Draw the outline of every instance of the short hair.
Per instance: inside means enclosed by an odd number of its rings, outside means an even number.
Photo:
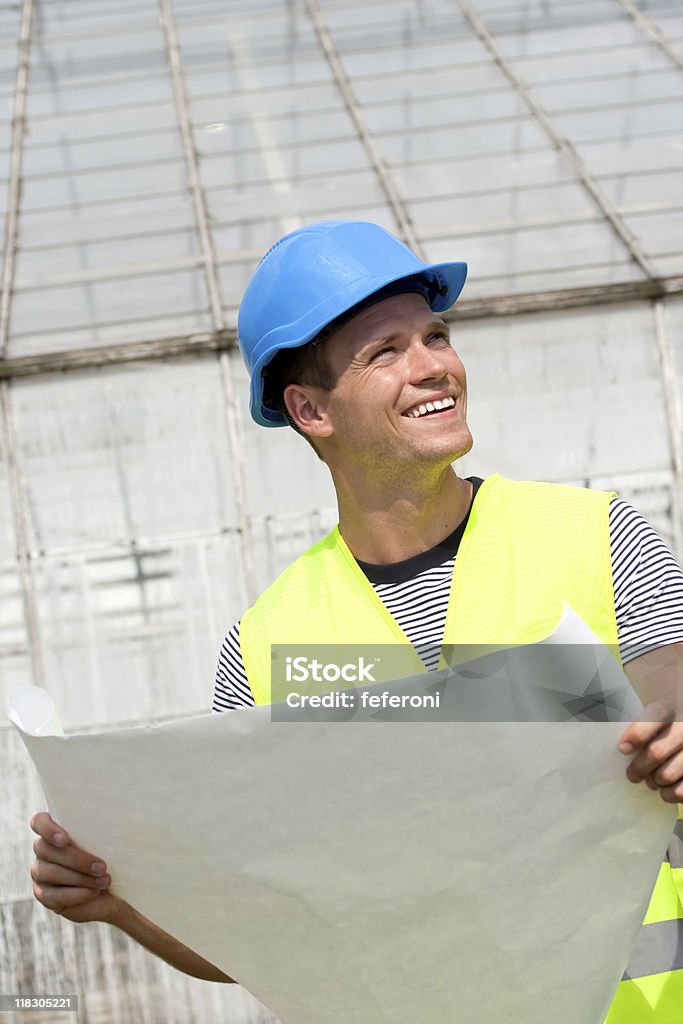
[[[317,337],[301,347],[280,350],[262,371],[263,379],[263,404],[272,409],[277,410],[289,426],[308,441],[320,458],[320,454],[311,437],[301,430],[291,416],[285,402],[284,391],[291,384],[312,385],[330,392],[336,383],[336,376],[330,367],[324,345],[319,343],[324,339]]]
[[[330,368],[323,345],[316,338],[301,347],[280,350],[262,371],[263,379],[263,403],[268,407],[278,411],[284,415],[286,408],[284,401],[284,391],[288,385],[296,383],[321,387],[326,390],[331,390],[337,380]]]

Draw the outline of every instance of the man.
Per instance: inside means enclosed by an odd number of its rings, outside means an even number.
[[[330,221],[296,231],[271,247],[246,290],[239,316],[240,345],[251,374],[251,413],[264,426],[290,425],[308,439],[331,473],[339,504],[339,526],[283,573],[229,633],[220,655],[214,706],[218,710],[268,701],[271,643],[400,643],[411,646],[431,669],[441,643],[530,642],[548,635],[566,600],[606,643],[618,644],[628,674],[649,708],[625,733],[619,747],[629,757],[628,778],[645,783],[670,803],[683,798],[683,725],[675,720],[677,679],[683,660],[683,571],[638,512],[607,494],[551,485],[518,483],[498,477],[461,479],[451,464],[470,449],[465,368],[450,343],[448,327],[438,315],[455,303],[466,278],[464,263],[425,265],[389,233],[373,224]],[[211,980],[231,980],[111,895],[106,866],[79,850],[46,814],[34,818],[37,859],[32,870],[37,899],[72,920],[108,920],[181,969]],[[682,911],[670,865],[663,866],[643,934],[653,935],[656,948],[646,973],[620,984],[609,1024],[683,1019],[683,970],[661,945],[662,931],[646,931],[663,921],[675,952]]]

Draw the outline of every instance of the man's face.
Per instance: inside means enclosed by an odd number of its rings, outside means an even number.
[[[338,459],[360,462],[382,473],[407,463],[448,464],[471,449],[472,438],[466,422],[466,376],[464,367],[450,343],[447,325],[431,310],[426,300],[417,293],[403,293],[380,301],[359,313],[325,342],[327,358],[337,383],[323,398],[330,466]]]

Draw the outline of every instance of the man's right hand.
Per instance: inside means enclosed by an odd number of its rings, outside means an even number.
[[[128,903],[108,891],[111,878],[103,861],[72,843],[67,833],[45,811],[35,815],[31,821],[31,827],[38,837],[33,844],[36,857],[31,869],[34,895],[46,908],[73,922],[103,921],[116,926],[146,948],[178,969],[192,976],[213,982],[232,983],[232,978],[145,917]]]
[[[108,891],[111,878],[103,861],[72,843],[66,831],[54,821],[46,811],[35,815],[31,821],[31,827],[38,837],[32,846],[37,857],[31,868],[34,894],[37,900],[50,910],[73,922],[100,921],[114,923],[114,919],[127,904],[122,900]]]

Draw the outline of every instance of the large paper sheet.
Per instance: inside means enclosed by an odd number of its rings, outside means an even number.
[[[43,781],[50,810],[79,844],[107,860],[115,891],[153,921],[245,985],[288,1024],[547,1024],[549,1015],[565,1024],[601,1024],[630,954],[676,815],[645,787],[628,784],[616,742],[624,727],[621,721],[428,722],[272,720],[269,707],[196,717],[155,726],[69,736],[31,735],[54,716],[48,700],[35,716],[25,690],[10,710]],[[549,643],[585,636],[572,618]],[[621,709],[631,710],[633,695],[620,671]],[[604,692],[614,694],[614,677]]]

